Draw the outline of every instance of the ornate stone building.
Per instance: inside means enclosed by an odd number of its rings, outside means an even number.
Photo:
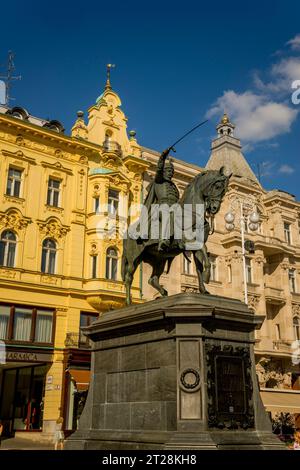
[[[255,249],[246,252],[245,269],[248,303],[256,313],[265,317],[261,330],[257,331],[256,348],[257,372],[263,400],[267,410],[274,414],[283,412],[294,414],[299,421],[300,407],[300,351],[294,340],[300,340],[300,205],[294,196],[278,189],[267,191],[263,188],[242,154],[241,144],[234,134],[234,126],[225,114],[217,128],[217,136],[212,143],[210,157],[204,169],[173,158],[175,169],[174,181],[181,191],[194,175],[206,169],[219,169],[222,165],[232,174],[228,191],[220,211],[212,222],[214,233],[210,236],[208,244],[212,267],[212,276],[208,289],[212,294],[236,298],[241,300],[245,299],[245,287],[243,271],[242,245],[240,224],[241,206],[245,220],[245,239],[254,242]],[[180,292],[196,292],[198,283],[193,263],[189,263],[183,258],[178,258],[173,264],[169,275],[162,275],[161,279],[164,287],[171,295]],[[144,299],[153,299],[159,295],[147,282],[151,269],[143,268],[143,291]],[[147,149],[143,149],[143,155],[151,164],[145,184],[153,174],[158,154]],[[260,214],[259,230],[253,231],[249,217],[254,210]],[[230,211],[235,217],[234,226],[227,230],[224,217]]]
[[[0,364],[0,419],[4,422],[5,434],[43,429],[45,435],[52,435],[58,416],[64,416],[64,427],[69,430],[74,427],[89,381],[90,352],[85,337],[80,334],[80,327],[88,324],[96,318],[99,311],[105,311],[123,305],[124,293],[120,266],[122,247],[121,233],[127,219],[133,220],[128,211],[129,204],[141,202],[142,176],[148,165],[141,157],[141,150],[132,131],[129,138],[126,133],[127,119],[122,111],[119,97],[112,89],[108,78],[104,91],[88,112],[88,124],[84,122],[83,113],[79,111],[70,136],[65,135],[62,125],[57,121],[48,121],[33,117],[23,108],[0,107],[0,299],[0,343],[2,354]],[[141,301],[141,277],[138,271],[134,279],[133,296],[135,302]]]

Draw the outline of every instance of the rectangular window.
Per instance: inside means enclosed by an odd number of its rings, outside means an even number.
[[[84,327],[89,326],[95,321],[97,320],[98,316],[98,314],[93,314],[82,312],[80,314],[80,327]]]
[[[49,311],[41,310],[37,310],[36,315],[35,336],[35,340],[36,342],[47,343],[51,343],[52,341],[52,336],[53,316],[53,312]]]
[[[97,215],[100,211],[100,199],[101,198],[97,197],[92,198],[94,199],[94,211]]]
[[[55,179],[49,178],[48,185],[47,201],[47,205],[53,206],[55,207],[59,207],[60,184],[60,181]]]
[[[289,223],[284,222],[284,235],[286,243],[290,245],[291,243],[291,232],[290,227],[291,227]]]
[[[118,261],[116,257],[113,257],[107,256],[106,261],[106,278],[112,280],[117,280],[117,263]]]
[[[251,260],[250,258],[246,258],[246,275],[247,283],[252,283],[252,267]]]
[[[19,341],[30,341],[31,330],[32,318],[32,309],[24,308],[20,307],[16,307],[15,310],[14,316],[13,339]]]
[[[0,339],[6,339],[10,341],[18,341],[44,343],[52,343],[53,324],[54,312],[50,310],[43,310],[32,307],[24,307],[8,305],[0,305]]]
[[[90,343],[89,337],[88,339],[81,330],[82,327],[86,327],[91,325],[91,324],[97,320],[98,316],[98,314],[93,314],[81,312],[80,315],[80,325],[79,340],[79,344],[84,345],[86,345]]]
[[[183,258],[183,270],[184,274],[190,275],[191,273],[191,262],[187,260],[185,256]]]
[[[288,272],[289,279],[289,283],[290,291],[291,292],[295,293],[296,291],[296,287],[295,274],[295,270],[291,269]]]
[[[10,317],[10,308],[11,307],[7,306],[0,305],[0,339],[6,339],[8,336],[8,329]]]
[[[278,324],[275,324],[275,336],[276,340],[280,340],[281,339],[280,324],[276,323]]]
[[[231,283],[232,281],[232,268],[230,263],[228,266],[228,282]]]
[[[210,255],[211,271],[210,280],[215,281],[217,281],[217,257],[215,256]]]
[[[11,168],[9,168],[8,177],[7,183],[6,194],[11,196],[20,197],[22,171],[17,169]]]
[[[300,340],[300,318],[297,316],[296,315],[293,319],[294,336],[296,340]]]
[[[92,267],[92,277],[93,279],[97,278],[97,260],[98,256],[97,255],[93,255],[92,257],[91,255]]]
[[[110,188],[108,195],[108,213],[111,214],[116,215],[118,211],[119,199],[119,192],[114,190],[111,190]]]

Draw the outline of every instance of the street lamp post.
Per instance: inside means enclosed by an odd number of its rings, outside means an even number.
[[[247,280],[246,259],[245,236],[245,224],[247,221],[247,225],[251,231],[256,231],[259,226],[260,219],[259,215],[254,206],[253,201],[250,202],[251,213],[249,213],[249,200],[246,205],[244,200],[240,200],[238,206],[236,213],[232,210],[225,214],[225,226],[228,231],[231,231],[235,229],[235,216],[237,215],[240,220],[240,228],[242,248],[243,275],[244,281],[244,301],[248,306],[248,291]]]

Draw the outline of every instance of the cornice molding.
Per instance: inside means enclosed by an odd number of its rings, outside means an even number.
[[[3,149],[1,151],[4,156],[16,159],[30,163],[30,164],[35,165],[37,164],[36,159],[32,157],[26,156],[22,150],[18,150],[14,152]]]

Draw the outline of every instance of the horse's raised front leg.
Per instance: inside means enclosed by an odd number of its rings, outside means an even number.
[[[203,277],[203,269],[204,259],[204,255],[202,250],[198,250],[198,251],[193,252],[193,255],[197,273],[199,286],[199,292],[202,294],[209,294],[205,287]]]
[[[154,264],[153,269],[151,276],[148,281],[149,284],[154,288],[163,296],[167,296],[169,294],[168,293],[159,282],[159,279],[164,270],[166,262],[167,261],[163,259],[158,261]]]

